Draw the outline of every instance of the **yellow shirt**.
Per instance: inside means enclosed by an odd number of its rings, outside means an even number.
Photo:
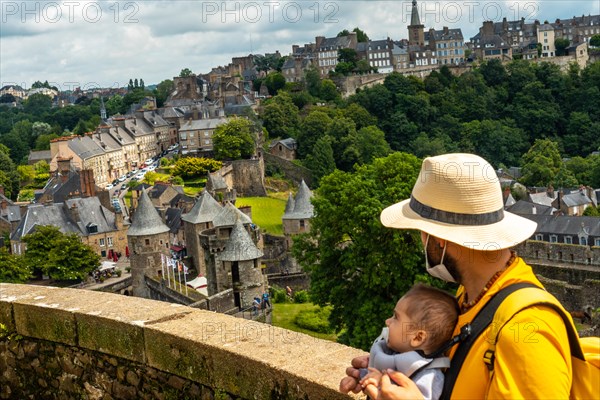
[[[496,361],[492,377],[483,361],[484,352],[490,347],[486,339],[489,332],[489,326],[475,341],[461,368],[451,396],[452,399],[564,399],[569,398],[571,383],[571,362],[568,338],[562,318],[552,309],[540,305],[520,311],[502,330],[495,351]],[[531,269],[521,258],[517,258],[492,286],[482,299],[472,308],[460,316],[454,334],[458,334],[462,326],[471,321],[492,296],[504,287],[517,282],[529,282],[542,286],[533,273]],[[457,346],[450,351],[452,358]]]

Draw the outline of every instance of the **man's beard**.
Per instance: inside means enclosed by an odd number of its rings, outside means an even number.
[[[430,236],[427,247],[427,256],[429,263],[429,265],[433,266],[438,265],[441,261],[444,248],[439,246],[439,244]],[[448,271],[452,276],[457,283],[462,283],[462,278],[457,266],[457,262],[455,258],[448,253],[447,248],[443,261]],[[447,240],[447,246],[451,245]]]

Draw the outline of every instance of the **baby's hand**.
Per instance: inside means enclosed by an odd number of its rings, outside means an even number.
[[[359,382],[364,390],[367,386],[372,385],[376,386],[374,387],[379,387],[381,379],[383,374],[378,370],[374,368],[368,368],[369,373]]]

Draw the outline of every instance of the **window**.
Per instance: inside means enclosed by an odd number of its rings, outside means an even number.
[[[145,244],[146,246],[150,245],[150,240],[149,239],[145,239]]]
[[[570,236],[565,236],[564,239],[564,243],[567,244],[572,244],[572,237]]]
[[[539,241],[543,241],[543,234],[536,234],[535,236],[535,240]]]
[[[300,221],[299,219],[299,224],[300,228],[305,228],[305,220],[301,219]]]
[[[595,245],[596,247],[600,247],[600,238],[596,238],[595,241]]]
[[[107,243],[109,247],[110,245],[112,248],[113,244],[113,239],[112,237],[108,237],[107,239]]]
[[[99,241],[99,245],[100,247],[104,247],[105,245],[105,240],[104,238],[100,238]]]
[[[579,238],[579,244],[581,245],[583,245],[587,246],[587,238],[584,236],[583,236]]]
[[[552,243],[556,243],[558,242],[558,238],[557,235],[550,235],[550,242]]]

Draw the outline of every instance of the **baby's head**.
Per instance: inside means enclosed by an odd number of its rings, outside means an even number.
[[[406,293],[398,302],[394,310],[394,315],[385,321],[389,329],[388,340],[388,347],[397,352],[403,352],[417,350],[422,350],[425,354],[429,354],[438,349],[445,343],[451,339],[459,314],[459,307],[455,297],[441,290],[421,284],[417,284]]]

